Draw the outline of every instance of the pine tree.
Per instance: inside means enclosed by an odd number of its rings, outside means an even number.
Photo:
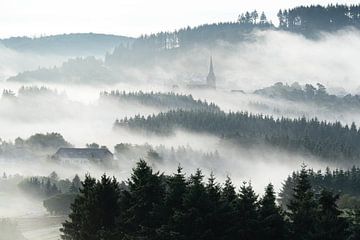
[[[181,239],[181,235],[175,227],[178,215],[184,211],[183,203],[185,194],[187,190],[187,185],[186,181],[185,176],[182,172],[182,168],[179,166],[176,173],[168,178],[167,183],[167,189],[165,199],[165,211],[166,221],[157,231],[157,239],[170,240]]]
[[[205,216],[209,210],[209,202],[207,193],[203,181],[203,176],[201,171],[197,170],[195,174],[190,176],[187,191],[184,197],[184,211],[178,213],[174,220],[175,220],[174,224],[182,239],[191,240],[202,240],[209,239],[210,236],[212,236],[211,229],[207,229]]]
[[[259,230],[258,201],[257,202],[258,197],[255,193],[251,185],[244,182],[240,188],[240,192],[238,201],[237,206],[237,225],[238,229],[237,234],[239,239],[248,240],[253,240],[258,239]]]
[[[83,187],[71,207],[71,212],[69,216],[69,220],[66,220],[61,229],[62,234],[61,238],[65,240],[93,240],[104,239],[113,240],[118,239],[123,235],[118,230],[116,223],[120,213],[119,202],[120,189],[116,179],[111,179],[105,175],[98,182],[89,176],[86,177],[83,183]]]
[[[291,223],[291,227],[290,231],[291,239],[298,240],[309,240],[313,239],[316,232],[316,214],[317,204],[316,204],[308,177],[308,173],[304,164],[298,177],[297,182],[294,189],[294,193],[289,205],[288,206],[288,216]]]
[[[235,188],[229,176],[228,176],[223,187],[221,192],[222,210],[221,219],[223,228],[223,232],[222,236],[218,239],[229,240],[231,240],[235,238],[236,238],[237,231],[237,227],[235,223],[238,216],[236,211],[237,197],[236,193]]]
[[[286,233],[286,228],[283,216],[282,216],[280,208],[276,204],[276,198],[273,186],[274,185],[270,184],[265,188],[265,194],[260,201],[260,207],[259,211],[260,225],[262,230],[260,239],[278,240],[285,239]]]
[[[148,239],[154,239],[156,235],[156,231],[163,223],[163,213],[164,197],[165,191],[163,181],[163,176],[156,172],[154,174],[152,168],[148,166],[144,160],[140,160],[134,169],[130,179],[128,180],[129,190],[125,192],[122,201],[122,206],[124,210],[123,216],[122,216],[125,229],[127,229],[127,235],[131,238],[141,238],[145,237]]]
[[[81,187],[81,181],[78,175],[76,174],[73,180],[72,181],[69,191],[69,192],[74,193],[79,193],[79,191]]]

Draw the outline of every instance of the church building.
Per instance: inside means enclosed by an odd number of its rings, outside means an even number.
[[[209,72],[206,78],[206,82],[205,84],[201,83],[200,84],[194,83],[189,84],[188,83],[187,88],[192,89],[216,89],[216,77],[214,72],[213,61],[211,56],[210,58],[210,63]]]

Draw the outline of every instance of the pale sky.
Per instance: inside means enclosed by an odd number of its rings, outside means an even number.
[[[168,0],[0,0],[0,38],[12,36],[33,36],[48,35],[64,33],[85,32],[107,33],[137,37],[143,33],[153,33],[161,31],[171,31],[183,27],[223,21],[234,21],[241,12],[256,9],[260,12],[264,11],[276,23],[276,12],[281,8],[287,8],[305,4],[322,4],[337,3],[358,4],[359,0],[340,0],[336,1],[324,0],[203,0],[180,0],[176,1]]]

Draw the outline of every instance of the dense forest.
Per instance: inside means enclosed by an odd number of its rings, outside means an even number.
[[[279,28],[282,29],[295,32],[300,33],[307,35],[315,35],[322,31],[335,31],[343,28],[352,26],[353,27],[360,28],[360,5],[341,5],[338,4],[334,5],[329,5],[325,7],[319,5],[303,6],[296,7],[292,9],[282,10],[278,12],[279,23]]]
[[[272,86],[261,89],[254,91],[255,94],[271,98],[275,98],[284,99],[291,101],[308,103],[316,105],[320,107],[324,107],[332,110],[341,111],[347,111],[358,110],[360,107],[360,96],[348,94],[342,97],[331,94],[328,93],[325,86],[319,83],[318,83],[316,87],[310,84],[306,84],[305,86],[302,86],[296,82],[290,85],[279,82]]]
[[[236,42],[250,40],[253,38],[249,34],[253,30],[279,29],[299,33],[311,37],[316,36],[322,31],[335,31],[349,26],[360,27],[360,5],[330,5],[326,6],[314,5],[310,6],[301,6],[290,9],[279,10],[278,15],[279,25],[277,29],[268,18],[264,12],[260,13],[256,10],[240,14],[237,20],[233,22],[211,24],[207,24],[191,28],[191,27],[184,28],[173,32],[161,32],[156,34],[144,35],[134,41],[132,45],[121,45],[115,49],[113,56],[109,56],[109,60],[114,56],[120,57],[124,54],[125,50],[166,50],[178,48],[186,48],[198,45],[215,45],[218,40],[230,42]]]
[[[332,123],[315,119],[308,120],[304,117],[296,119],[291,119],[285,118],[275,119],[271,116],[255,115],[245,112],[230,112],[190,111],[176,110],[156,115],[151,115],[147,117],[138,115],[128,119],[116,120],[115,127],[124,127],[132,129],[141,129],[158,134],[170,134],[176,129],[183,129],[198,132],[202,132],[216,135],[224,139],[233,141],[240,144],[245,145],[259,144],[263,143],[296,152],[309,153],[322,158],[332,160],[347,160],[351,163],[360,159],[360,151],[358,147],[360,140],[360,133],[354,123],[349,127],[338,122]]]
[[[145,161],[140,161],[133,170],[127,188],[121,187],[118,181],[105,175],[99,180],[86,176],[79,194],[72,205],[69,219],[63,224],[62,233],[62,239],[73,240],[122,239],[172,239],[176,240],[247,239],[293,239],[297,240],[328,239],[358,239],[360,231],[360,214],[356,211],[350,211],[345,216],[336,203],[338,196],[325,189],[321,191],[319,197],[314,196],[308,172],[304,166],[301,170],[294,186],[294,192],[285,212],[276,203],[276,197],[272,184],[267,185],[263,196],[259,197],[254,191],[251,184],[243,183],[238,192],[229,177],[223,185],[216,182],[215,175],[211,175],[205,183],[204,176],[200,170],[186,178],[180,166],[175,174],[168,176],[153,171]]]
[[[102,92],[100,100],[104,100],[108,99],[117,101],[122,102],[135,103],[146,106],[155,107],[164,110],[176,109],[193,110],[201,110],[216,111],[220,111],[220,108],[213,103],[208,103],[205,101],[195,100],[192,95],[184,95],[171,92],[167,93],[155,92],[150,92],[148,93],[140,91],[138,92],[129,92],[121,91],[116,90],[114,91],[106,92]]]
[[[314,191],[315,196],[319,196],[321,189],[327,189],[332,191],[335,193],[340,194],[340,198],[338,203],[341,208],[360,208],[360,168],[354,166],[350,169],[347,170],[337,169],[331,171],[328,167],[324,173],[320,170],[316,172],[311,169],[308,170],[309,181],[311,182],[313,193]],[[293,189],[300,174],[299,172],[293,172],[286,180],[283,185],[283,187],[279,195],[280,199],[279,199],[283,206],[285,207],[289,202],[293,193]]]

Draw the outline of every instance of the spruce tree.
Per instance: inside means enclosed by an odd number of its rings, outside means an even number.
[[[119,206],[119,197],[120,191],[116,179],[111,179],[105,175],[98,182],[89,176],[87,176],[82,184],[83,186],[71,207],[71,211],[68,221],[67,219],[60,230],[62,233],[61,238],[65,240],[93,240],[104,239],[113,240],[118,239],[122,234],[118,232],[118,229],[116,223],[120,213]]]
[[[235,238],[237,233],[237,227],[235,223],[236,223],[237,215],[236,209],[237,199],[235,188],[229,176],[228,176],[222,189],[221,194],[222,209],[221,218],[223,229],[223,233],[221,237],[219,239],[227,240],[231,240]]]
[[[237,228],[238,226],[237,234],[239,239],[248,240],[253,240],[258,239],[259,231],[258,200],[257,202],[258,197],[255,193],[251,185],[244,182],[240,188],[240,192],[238,201],[237,206]]]
[[[163,215],[164,197],[165,191],[163,181],[163,176],[156,172],[154,174],[152,169],[144,160],[140,160],[137,165],[133,170],[131,177],[128,181],[129,190],[124,192],[124,195],[122,201],[122,206],[124,210],[122,217],[122,219],[126,233],[130,238],[140,238],[155,239],[156,231],[163,223]]]
[[[180,234],[180,239],[193,240],[202,240],[209,239],[210,236],[212,236],[211,229],[207,229],[206,220],[206,215],[209,210],[209,202],[207,192],[203,182],[203,176],[201,171],[197,170],[195,174],[190,176],[187,191],[184,197],[184,211],[177,214],[174,219],[175,221],[174,223],[175,227]]]
[[[167,221],[158,229],[156,234],[158,239],[169,240],[181,239],[181,235],[175,227],[178,216],[182,213],[184,209],[183,204],[184,196],[187,190],[187,185],[185,177],[185,174],[182,173],[182,168],[179,166],[176,173],[172,176],[167,179],[167,189],[165,199],[165,207],[164,214]]]
[[[265,189],[265,194],[260,201],[260,205],[259,214],[261,230],[261,235],[260,239],[277,240],[285,239],[286,233],[286,228],[283,216],[282,216],[280,208],[276,204],[276,198],[273,185],[269,184]]]
[[[307,170],[305,165],[303,165],[300,173],[297,179],[297,182],[294,188],[294,193],[290,202],[288,206],[288,216],[290,220],[291,224],[290,231],[291,239],[298,240],[310,240],[314,238],[316,231],[316,213],[317,205],[312,191],[311,186],[309,179]]]

